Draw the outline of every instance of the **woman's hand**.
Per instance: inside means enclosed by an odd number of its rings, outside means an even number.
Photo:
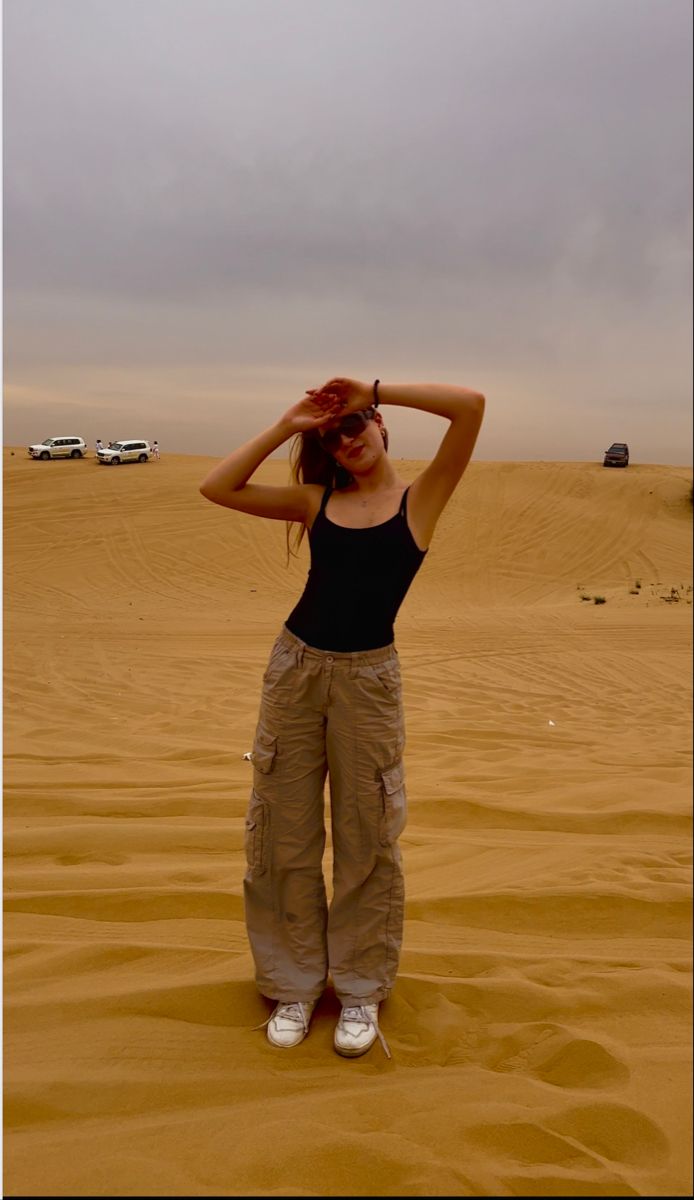
[[[319,388],[307,390],[307,395],[322,407],[337,401],[340,407],[340,414],[345,415],[368,408],[373,402],[373,388],[372,384],[346,378],[339,377],[331,379]]]
[[[343,411],[343,406],[336,396],[327,394],[321,396],[320,400],[307,392],[307,395],[284,414],[279,423],[287,429],[289,436],[299,433],[309,432],[318,428],[339,417]]]

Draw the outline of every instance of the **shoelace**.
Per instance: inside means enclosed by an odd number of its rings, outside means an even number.
[[[387,1057],[391,1060],[392,1056],[387,1043],[381,1031],[377,1020],[374,1020],[367,1010],[366,1006],[343,1007],[341,1020],[362,1023],[374,1028],[384,1051]]]
[[[276,1007],[267,1019],[259,1025],[253,1027],[254,1031],[267,1027],[272,1019],[277,1015],[302,1025],[307,1034],[309,1026],[309,1017],[306,1012],[311,1007],[304,1002],[293,1002],[291,1003],[278,1003]]]

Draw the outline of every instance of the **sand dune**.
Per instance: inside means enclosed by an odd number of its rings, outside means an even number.
[[[626,472],[584,463],[473,463],[442,518],[429,555],[401,611],[396,629],[405,682],[409,822],[402,840],[408,886],[405,943],[398,985],[381,1014],[393,1061],[376,1046],[363,1060],[343,1061],[330,1049],[338,1002],[326,992],[307,1040],[294,1051],[275,1051],[257,1029],[271,1008],[255,991],[242,913],[243,827],[261,675],[273,639],[302,586],[307,557],[284,567],[284,526],[214,508],[196,491],[211,459],[165,455],[160,463],[106,470],[93,461],[34,463],[5,449],[5,1193],[17,1195],[307,1195],[606,1196],[691,1194],[691,522],[690,469],[632,464]],[[260,472],[270,482],[285,482],[287,464],[271,461]],[[421,466],[400,461],[402,477],[412,479]]]

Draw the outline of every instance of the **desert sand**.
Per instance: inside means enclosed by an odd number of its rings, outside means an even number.
[[[361,1060],[341,1060],[331,1048],[337,1001],[327,990],[304,1043],[292,1051],[273,1049],[257,1028],[273,1007],[255,991],[242,910],[243,822],[252,774],[248,761],[269,647],[304,584],[307,556],[285,568],[284,525],[222,510],[197,493],[213,459],[166,455],[157,463],[106,468],[93,461],[33,462],[20,447],[5,450],[5,1194],[44,1196],[399,1196],[658,1196],[691,1194],[691,519],[690,468],[633,464],[626,470],[604,470],[599,463],[473,462],[441,518],[430,552],[400,612],[395,630],[405,682],[409,822],[401,841],[407,881],[405,941],[397,987],[380,1012],[393,1061],[377,1045]],[[285,483],[287,463],[271,461],[260,470],[265,481]],[[394,460],[404,480],[414,478],[423,464]]]

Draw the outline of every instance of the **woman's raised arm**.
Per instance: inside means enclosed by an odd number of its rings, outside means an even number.
[[[333,419],[340,410],[338,402],[329,401],[330,407],[326,409],[326,398],[321,405],[308,398],[304,398],[291,408],[273,425],[231,453],[210,471],[198,488],[205,498],[219,505],[254,515],[289,521],[305,521],[307,500],[310,485],[295,484],[284,487],[248,484],[249,480],[262,462],[294,434],[315,429]]]
[[[485,398],[482,393],[470,389],[439,384],[379,384],[380,403],[417,409],[447,418],[450,424],[433,459],[410,486],[410,512],[411,520],[423,545],[428,545],[442,511],[460,480],[471,458],[485,412]]]

